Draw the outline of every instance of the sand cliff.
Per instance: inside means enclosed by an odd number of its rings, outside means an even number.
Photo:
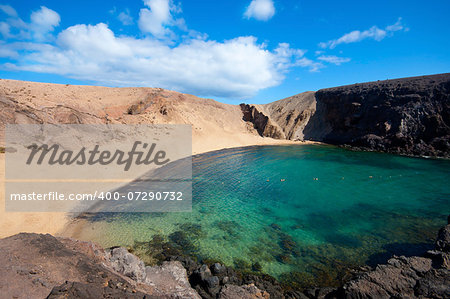
[[[114,123],[123,124],[192,124],[193,154],[225,148],[250,145],[276,143],[285,143],[286,141],[263,138],[247,123],[242,118],[242,113],[239,106],[220,103],[210,99],[203,99],[195,96],[157,88],[114,88],[90,86],[80,86],[40,83],[2,79],[0,83],[0,139],[3,144],[4,134],[4,126],[8,123],[31,124],[35,123],[90,124]]]
[[[192,150],[193,154],[226,148],[252,145],[293,143],[287,140],[277,140],[270,138],[262,138],[253,127],[242,119],[242,113],[239,106],[220,103],[210,99],[204,99],[189,95],[157,88],[113,88],[90,86],[80,86],[40,83],[0,79],[0,146],[4,146],[4,129],[6,124],[30,124],[47,123],[80,124],[84,123],[93,124],[137,124],[141,123],[160,124],[192,124]],[[69,219],[69,215],[64,213],[7,213],[0,208],[0,237],[5,237],[21,232],[51,233],[56,234],[60,233]],[[0,178],[3,183],[5,179],[4,162],[5,155],[0,153]],[[4,204],[4,191],[0,195],[0,205]]]

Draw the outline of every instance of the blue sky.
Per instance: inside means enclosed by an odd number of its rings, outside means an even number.
[[[58,1],[0,0],[0,78],[60,83],[112,86],[141,86],[160,87],[211,98],[234,105],[240,102],[266,103],[309,90],[375,80],[450,72],[450,1],[362,1],[234,0],[221,1],[201,0],[164,0]]]

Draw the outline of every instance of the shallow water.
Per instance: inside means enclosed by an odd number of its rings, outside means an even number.
[[[393,254],[418,254],[430,247],[439,227],[444,225],[450,210],[450,161],[412,158],[369,152],[355,152],[329,146],[304,145],[300,146],[274,146],[252,147],[226,150],[193,156],[193,207],[191,213],[116,214],[91,219],[79,237],[96,241],[105,246],[132,246],[137,241],[149,241],[155,235],[162,236],[164,240],[201,259],[219,260],[225,264],[248,270],[252,268],[271,275],[287,282],[324,285],[336,285],[350,267],[383,262]]]

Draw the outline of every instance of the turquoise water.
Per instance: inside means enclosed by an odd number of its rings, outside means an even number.
[[[228,265],[269,274],[287,282],[324,285],[335,285],[344,278],[348,268],[383,262],[393,254],[416,254],[429,248],[439,227],[444,225],[450,210],[450,161],[410,158],[371,152],[355,152],[329,146],[304,145],[300,146],[274,146],[252,147],[226,150],[193,156],[193,211],[189,213],[121,214],[95,218],[84,228],[79,237],[96,241],[105,246],[121,245],[133,247],[138,255],[153,255],[157,250],[142,250],[142,243],[154,239],[151,244],[167,242],[166,246],[182,250],[201,259],[218,260]]]

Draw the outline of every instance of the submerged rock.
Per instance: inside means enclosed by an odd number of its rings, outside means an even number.
[[[440,230],[437,238],[435,250],[429,252],[423,257],[408,257],[402,256],[389,259],[387,265],[378,265],[373,271],[369,271],[361,274],[355,279],[348,282],[341,288],[339,297],[350,298],[450,298],[450,265],[449,261],[450,253],[448,245],[449,238],[448,229],[450,229],[450,224]]]

